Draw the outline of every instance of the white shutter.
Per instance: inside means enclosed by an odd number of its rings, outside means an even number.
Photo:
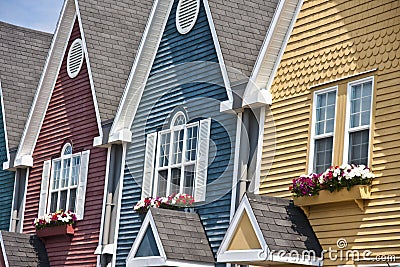
[[[142,193],[141,197],[142,199],[148,197],[152,195],[152,188],[154,172],[155,162],[156,149],[157,137],[157,133],[152,133],[147,135],[146,147],[145,156],[144,169],[143,176],[142,189]]]
[[[196,171],[195,184],[195,190],[194,197],[195,201],[204,201],[206,196],[207,173],[208,165],[210,134],[211,123],[211,119],[207,119],[200,121],[199,134],[197,157]]]
[[[42,216],[45,215],[47,202],[49,186],[49,181],[51,170],[51,160],[46,160],[48,161],[44,161],[42,175],[40,198],[39,205],[38,216]]]
[[[76,201],[76,208],[75,212],[79,220],[83,219],[84,215],[85,198],[87,182],[88,170],[89,162],[90,150],[88,150],[82,152],[81,160],[80,165],[80,171],[78,187]]]

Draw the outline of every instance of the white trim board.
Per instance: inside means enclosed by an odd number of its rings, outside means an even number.
[[[5,113],[3,93],[2,89],[1,80],[0,81],[0,95],[2,107],[1,106],[2,112],[2,117],[3,123],[4,135],[6,147],[7,161],[4,162],[2,168],[3,166],[3,170],[5,170],[9,168],[10,164],[10,158],[8,137],[7,132],[6,121],[5,117],[6,117]]]
[[[244,94],[243,106],[256,106],[270,104],[272,103],[272,98],[270,92],[270,88],[284,52],[296,20],[302,6],[303,0],[280,0],[277,7],[261,49],[257,59],[255,65]]]
[[[4,243],[3,237],[1,231],[0,232],[0,240],[1,252],[3,256],[4,262],[6,267],[9,267],[8,259],[6,253]]]
[[[131,125],[133,121],[139,105],[149,75],[167,22],[174,2],[170,0],[156,0],[154,4],[139,46],[139,48],[126,86],[113,124],[110,131],[109,142],[130,142],[129,135],[123,133],[130,131]],[[233,101],[233,98],[226,68],[223,59],[222,54],[212,20],[210,10],[207,1],[203,0],[204,5],[212,35],[216,52],[219,60],[219,66],[221,70],[230,105]],[[128,138],[121,138],[126,135]]]

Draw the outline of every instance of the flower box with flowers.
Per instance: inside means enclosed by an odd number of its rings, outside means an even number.
[[[181,210],[188,211],[192,212],[195,200],[191,195],[177,193],[179,194],[173,194],[167,197],[148,197],[139,201],[134,207],[134,211],[140,214],[145,215],[150,208],[161,208],[166,209]]]
[[[293,184],[290,188],[294,196],[294,203],[301,207],[306,207],[315,205],[340,202],[353,201],[358,205],[361,210],[364,210],[364,204],[363,199],[370,199],[370,185],[374,176],[374,175],[369,168],[363,165],[352,165],[332,166],[323,173],[319,174],[304,175],[292,180]]]
[[[61,236],[74,235],[74,230],[73,225],[77,219],[76,214],[70,211],[65,212],[62,210],[53,213],[45,214],[45,215],[35,219],[33,223],[36,229],[36,233],[38,237],[43,238],[55,236]]]

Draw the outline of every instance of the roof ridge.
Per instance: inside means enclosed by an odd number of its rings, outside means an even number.
[[[17,28],[24,31],[35,32],[37,34],[45,35],[50,36],[54,35],[53,34],[53,33],[42,31],[35,29],[29,28],[27,27],[14,24],[3,21],[0,21],[0,25],[2,24],[7,27],[13,28]]]

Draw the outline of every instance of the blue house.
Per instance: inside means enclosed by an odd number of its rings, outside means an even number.
[[[108,235],[114,235],[114,241],[101,247],[103,256],[107,253],[115,266],[217,266],[216,255],[242,194],[247,191],[257,191],[260,168],[256,163],[260,161],[263,129],[266,107],[270,102],[269,92],[259,86],[261,80],[273,76],[281,55],[280,51],[289,35],[297,3],[285,1],[261,1],[167,0],[156,0],[154,4],[115,119],[110,131],[108,142],[113,147],[110,151],[108,186],[114,188],[114,193],[106,197],[105,210],[109,212],[103,227],[116,230],[106,231]],[[176,193],[187,193],[195,198],[195,212],[150,209],[145,217],[133,211],[135,204],[147,197],[164,197]],[[112,205],[117,207],[116,212],[111,212]]]
[[[0,102],[1,106],[0,113],[0,162],[1,166],[0,175],[0,197],[1,201],[0,210],[0,230],[7,230],[21,232],[22,228],[20,223],[23,215],[23,202],[24,197],[23,193],[26,180],[26,170],[22,169],[15,171],[13,164],[17,148],[18,147],[35,92],[51,41],[52,34],[42,32],[17,26],[2,22],[0,22]],[[14,188],[14,180],[19,178],[21,187]],[[19,196],[13,203],[13,192]]]

